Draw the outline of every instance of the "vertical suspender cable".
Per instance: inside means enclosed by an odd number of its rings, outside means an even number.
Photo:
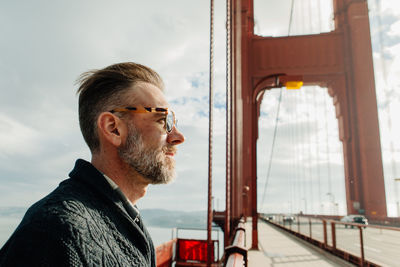
[[[212,157],[213,125],[213,76],[214,68],[213,63],[214,52],[213,48],[214,44],[214,0],[210,0],[210,55],[209,62],[210,66],[209,79],[209,144],[208,167],[208,201],[207,224],[207,266],[211,267],[212,258],[211,260],[212,252],[212,242],[211,238],[212,218]]]
[[[318,33],[321,33],[322,29],[321,25],[322,21],[321,16],[321,0],[317,0],[318,17]]]
[[[301,7],[301,11],[300,11],[302,15],[301,16],[301,21],[300,34],[305,34],[306,30],[305,31],[306,25],[306,20],[305,16],[306,12],[306,8],[303,0],[301,4],[300,2]]]
[[[280,88],[279,102],[278,105],[277,114],[274,131],[274,134],[272,143],[272,147],[271,151],[269,164],[267,173],[267,177],[266,182],[264,186],[264,190],[262,198],[261,205],[262,206],[264,202],[266,194],[266,190],[268,185],[270,174],[271,166],[272,162],[273,152],[275,144],[276,134],[278,123],[279,113],[282,96],[282,88]],[[290,35],[290,30],[291,32],[293,14],[294,4],[294,0],[291,1],[291,6],[290,17],[288,27],[288,35]]]
[[[308,0],[308,9],[309,25],[309,32],[312,33],[313,33],[313,25],[312,20],[313,16],[312,12],[313,8],[312,10],[312,5],[310,0]]]
[[[287,199],[289,199],[289,204],[288,209],[291,214],[292,212],[292,208],[293,188],[293,182],[290,175],[287,175],[285,181],[288,185],[289,189],[288,191],[289,195]],[[287,122],[282,118],[282,123],[281,121],[282,127],[282,136],[288,136],[289,138],[289,144],[291,140],[291,132],[289,127],[285,127],[285,124],[289,122]],[[287,169],[288,173],[290,174],[292,168],[293,162],[291,162],[287,165],[289,165]],[[284,98],[287,99],[286,102],[288,102],[288,100],[287,90],[283,90],[283,92],[282,93]],[[283,105],[282,109],[285,110]],[[286,117],[284,116],[283,116],[281,117]]]
[[[383,46],[384,46],[383,42],[382,23],[380,13],[381,13],[380,8],[380,1],[376,0],[375,1],[377,11],[378,31],[378,36],[379,48],[382,59],[384,55]],[[385,84],[385,89],[386,89],[387,85],[387,70],[386,65],[384,59],[383,59],[381,64],[382,72]],[[386,92],[386,97],[388,93],[388,92],[385,90]]]
[[[300,110],[299,105],[299,100],[298,102],[299,97],[300,91],[295,93],[295,106],[296,134],[296,144],[297,142],[296,149],[296,158],[297,174],[298,194],[298,199],[299,211],[303,210],[302,209],[302,203],[301,205],[302,197],[302,186],[304,186],[302,179],[302,176],[300,172],[301,166],[302,147],[301,140],[301,125],[299,125],[300,118],[299,115]]]
[[[294,109],[292,105],[293,97],[293,93],[290,93],[290,97],[288,102],[290,115],[290,121],[288,127],[290,128],[291,142],[291,149],[292,157],[295,157],[296,153],[295,152],[296,144],[295,139],[294,118]],[[292,189],[292,209],[291,213],[295,213],[297,200],[296,202],[297,195],[296,188],[297,188],[296,165],[295,158],[292,158],[292,166],[291,183],[293,184]]]
[[[299,128],[298,121],[299,123],[298,108],[298,104],[297,97],[298,91],[297,89],[294,95],[294,109],[295,117],[294,115],[295,127],[295,144],[296,142],[295,151],[295,157],[296,171],[297,191],[297,198],[298,210],[300,213],[301,209],[301,179],[299,161],[300,163],[299,155],[300,151],[299,150]]]
[[[318,186],[319,214],[323,215],[322,214],[323,210],[322,207],[323,207],[321,195],[321,182],[320,161],[320,151],[319,128],[318,118],[316,118],[316,122],[317,146],[317,168]],[[322,24],[321,9],[321,0],[317,0],[318,20],[318,33],[321,33],[322,29],[321,24]],[[315,87],[314,88],[314,98],[315,114],[319,114],[319,112],[317,112],[317,104],[315,92],[316,92]]]
[[[313,96],[314,112],[316,137],[316,165],[317,169],[318,189],[318,196],[319,210],[319,214],[322,214],[322,209],[321,188],[321,184],[320,165],[320,155],[319,151],[320,149],[319,130],[319,125],[317,115],[319,113],[317,109],[317,101],[316,90],[316,86],[314,86],[313,89]]]
[[[326,98],[328,97],[326,92],[323,99],[324,101],[325,125],[326,135],[326,155],[327,163],[328,187],[328,191],[329,197],[333,200],[332,186],[331,181],[330,154],[329,138],[328,119],[327,103]],[[334,203],[331,203],[332,207],[332,216],[333,214],[334,206],[333,208]]]
[[[292,28],[293,16],[294,4],[294,0],[291,0],[291,6],[289,23],[288,28],[288,36],[290,36],[291,28]],[[290,180],[289,182],[290,186],[290,193],[291,197],[290,204],[290,213],[294,212],[293,211],[292,209],[294,201],[294,189],[293,182],[292,184]],[[295,170],[294,163],[292,160],[293,167],[292,170],[294,174],[295,172]],[[289,130],[291,130],[290,132],[292,135],[292,129]],[[294,143],[293,139],[290,140]],[[292,176],[291,178],[292,180],[294,176]]]
[[[310,214],[309,207],[307,204],[309,204],[309,203],[308,199],[310,195],[309,189],[309,184],[310,176],[308,164],[309,162],[309,146],[307,145],[308,141],[309,134],[308,113],[307,111],[308,107],[307,93],[305,89],[303,88],[302,93],[303,91],[303,102],[305,103],[304,112],[304,126],[303,147],[303,153],[304,157],[303,164],[304,184],[304,188],[305,202],[307,206],[307,214]]]
[[[301,160],[302,172],[303,182],[302,180],[303,185],[302,190],[303,188],[303,197],[305,208],[304,213],[307,214],[308,214],[307,203],[307,195],[306,191],[307,187],[307,181],[305,165],[305,135],[305,129],[304,132],[300,126],[301,146],[301,153],[302,157]],[[305,97],[305,90],[301,90],[302,98],[303,100]],[[303,105],[303,102],[305,101],[301,101],[301,104],[300,109]],[[305,110],[303,113],[304,117],[305,115]]]
[[[298,212],[299,211],[301,210],[300,201],[301,197],[300,196],[300,189],[299,191],[300,185],[299,179],[298,156],[298,133],[297,124],[298,120],[297,111],[297,89],[292,95],[292,99],[294,107],[292,113],[292,120],[294,124],[293,135],[293,153],[295,157],[294,162],[294,168],[295,188],[298,188],[297,189],[295,201],[297,208]]]
[[[291,0],[291,7],[290,16],[288,30],[288,36],[290,36],[290,33],[292,25],[293,16],[294,4],[294,0]]]
[[[268,168],[266,182],[264,186],[264,188],[261,205],[262,206],[264,202],[268,185],[272,163],[273,156],[275,144],[276,136],[278,125],[279,120],[280,106],[282,98],[282,88],[280,88],[280,93],[278,103],[276,118],[275,123],[274,132],[273,137],[271,150]]]
[[[293,120],[293,112],[291,104],[291,101],[293,97],[293,94],[289,94],[288,101],[287,99],[288,105],[288,111],[290,115],[288,125],[290,140],[291,151],[289,152],[293,155],[295,155],[294,150],[295,146],[294,137],[294,130],[292,126]],[[294,210],[294,206],[296,194],[295,190],[296,186],[295,169],[295,162],[292,158],[291,162],[290,171],[290,180],[289,180],[291,187],[291,200],[290,198],[291,208],[290,213],[292,213],[293,215]]]
[[[230,232],[231,202],[231,144],[231,0],[227,0],[226,3],[226,195],[225,222],[224,241],[226,247],[229,239]]]
[[[309,144],[308,147],[309,158],[308,163],[309,164],[308,169],[308,175],[309,175],[308,179],[310,184],[309,186],[310,192],[309,191],[310,201],[310,214],[314,213],[313,212],[313,206],[314,201],[313,196],[314,195],[313,188],[313,172],[312,168],[313,164],[312,147],[312,143],[311,132],[312,128],[311,127],[311,111],[310,113],[311,94],[307,93],[306,97],[307,105],[307,119],[308,117],[307,130],[308,140]]]
[[[384,41],[382,31],[382,27],[380,1],[375,0],[376,9],[377,9],[378,33],[378,37],[379,47],[381,58],[381,62],[382,72],[384,83],[384,91],[385,101],[387,104],[387,120],[389,136],[389,142],[391,158],[392,176],[394,184],[394,189],[395,199],[397,210],[397,216],[400,216],[400,208],[398,186],[397,188],[396,179],[397,171],[395,159],[395,150],[393,136],[392,128],[391,111],[391,106],[389,101],[390,97],[390,92],[388,86],[387,78],[388,74],[387,73],[387,69],[384,56]]]

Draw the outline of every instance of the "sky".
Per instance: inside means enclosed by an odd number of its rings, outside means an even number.
[[[206,210],[208,119],[209,24],[209,3],[205,1],[122,1],[112,3],[108,1],[42,1],[1,1],[0,6],[0,30],[2,37],[0,44],[0,87],[2,91],[0,114],[0,206],[29,206],[53,190],[62,180],[66,179],[77,158],[90,159],[90,153],[80,134],[77,111],[76,80],[81,73],[90,69],[101,68],[119,62],[133,61],[152,67],[163,77],[166,87],[166,97],[176,112],[180,130],[186,135],[186,142],[180,146],[176,158],[178,175],[175,183],[164,186],[150,186],[147,196],[138,204],[142,208],[163,208],[181,210]],[[225,98],[225,38],[224,34],[218,34],[216,46],[220,53],[215,75],[215,150],[221,151],[224,138]],[[215,160],[216,191],[223,197],[224,169],[223,158]],[[224,32],[225,5],[220,1],[216,6],[219,17],[216,21],[216,30]]]
[[[179,148],[176,156],[177,178],[173,184],[150,186],[147,194],[139,203],[140,209],[161,208],[173,210],[205,210],[207,206],[209,39],[209,1],[182,0],[156,1],[134,1],[122,0],[111,2],[103,0],[71,1],[50,0],[24,1],[0,1],[0,87],[2,91],[0,101],[0,207],[27,207],[46,195],[67,177],[77,158],[90,159],[90,153],[80,133],[77,110],[76,80],[81,73],[91,69],[97,69],[119,62],[131,61],[150,66],[163,76],[166,87],[165,93],[179,120],[178,126],[187,139]],[[337,135],[337,123],[334,112],[331,98],[326,95],[326,89],[308,87],[291,95],[284,91],[274,156],[264,202],[259,206],[262,211],[305,211],[327,213],[336,210],[344,214],[344,183],[342,150]],[[393,185],[393,160],[400,163],[399,142],[394,137],[399,135],[399,119],[392,114],[399,114],[399,94],[397,88],[400,84],[400,7],[396,0],[370,1],[372,33],[380,122],[385,169],[387,197],[390,214],[395,214],[395,196]],[[256,2],[255,33],[268,36],[303,34],[332,30],[331,7],[328,0],[320,0],[321,13],[317,12],[318,0],[308,0],[301,6],[295,1],[292,25],[289,31],[290,1],[260,1]],[[213,181],[214,207],[220,210],[224,209],[225,175],[225,1],[216,0],[215,5],[215,101],[214,110]],[[264,98],[260,123],[259,151],[267,152],[258,156],[259,197],[260,202],[266,182],[279,90],[267,92]],[[294,183],[288,178],[297,170],[298,175]],[[296,142],[298,151],[291,151],[287,148]],[[300,184],[308,172],[311,178]],[[384,42],[377,42],[380,31]],[[393,140],[394,154],[389,141]],[[317,153],[321,154],[319,158],[311,157]],[[311,107],[307,102],[315,100]],[[301,153],[304,157],[293,157]],[[380,27],[377,15],[381,17]]]

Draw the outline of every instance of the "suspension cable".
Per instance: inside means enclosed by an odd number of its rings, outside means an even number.
[[[210,0],[210,55],[209,62],[210,66],[209,77],[209,144],[208,167],[208,201],[207,224],[207,266],[211,266],[212,242],[211,238],[212,218],[212,156],[213,128],[213,108],[214,104],[213,97],[213,84],[214,62],[214,0]]]
[[[226,193],[225,218],[224,245],[228,244],[230,232],[230,219],[231,215],[230,211],[231,203],[231,195],[230,191],[231,187],[231,0],[227,0],[226,3]]]
[[[276,136],[278,125],[279,116],[280,110],[280,106],[282,98],[282,87],[281,87],[278,101],[278,105],[277,110],[275,122],[274,131],[273,137],[271,150],[268,168],[267,173],[266,182],[264,186],[264,188],[261,205],[263,205],[265,200],[266,192],[268,185],[272,163],[273,155],[275,144]]]
[[[291,0],[291,5],[290,16],[288,28],[288,36],[290,36],[290,33],[292,25],[293,14],[294,6],[294,0]]]

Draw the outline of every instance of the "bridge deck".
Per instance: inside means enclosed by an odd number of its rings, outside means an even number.
[[[248,265],[249,267],[288,266],[340,266],[354,266],[320,249],[315,247],[296,237],[282,231],[264,222],[260,221],[258,222],[259,244],[259,251],[249,250],[248,256],[249,258]],[[246,224],[246,244],[248,248],[251,246],[251,220],[248,220]]]

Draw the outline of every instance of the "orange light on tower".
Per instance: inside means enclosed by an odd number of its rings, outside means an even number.
[[[279,84],[280,84],[286,87],[288,90],[299,89],[303,86],[303,76],[301,75],[281,75],[283,76],[279,76]]]
[[[286,89],[291,90],[296,89],[300,89],[303,85],[303,81],[289,81],[284,84],[286,88]]]

